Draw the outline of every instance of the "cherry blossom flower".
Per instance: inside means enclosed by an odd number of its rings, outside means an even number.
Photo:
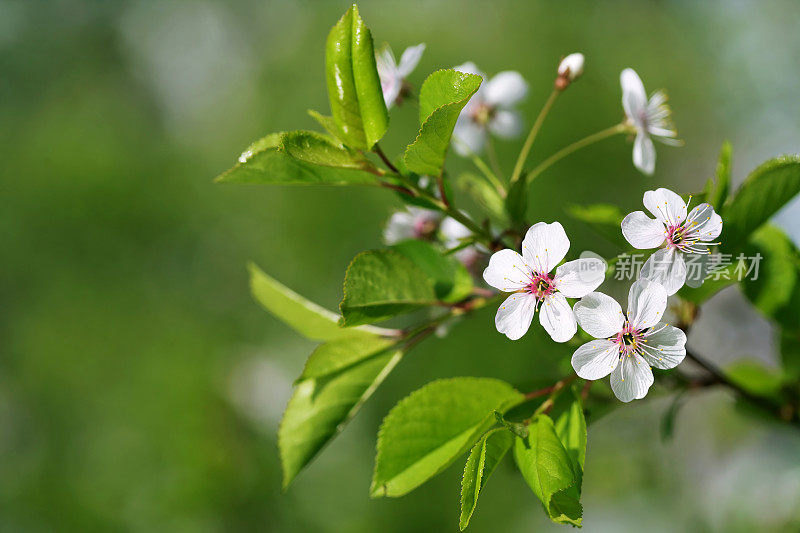
[[[515,110],[515,106],[527,97],[529,86],[518,71],[505,71],[497,74],[489,80],[484,82],[462,110],[457,121],[453,135],[453,141],[456,151],[463,156],[482,152],[489,132],[501,138],[516,138],[522,133],[523,122],[520,114]],[[458,71],[479,75],[486,80],[486,76],[472,61],[453,68]]]
[[[568,251],[570,243],[561,224],[557,222],[549,224],[540,221],[529,229],[522,243],[522,256],[509,248],[493,253],[483,275],[484,280],[490,285],[504,292],[513,292],[501,305],[496,315],[495,323],[498,331],[512,340],[520,339],[529,328],[536,310],[540,308],[540,323],[555,342],[567,342],[577,331],[576,319],[566,298],[579,298],[591,292],[603,282],[605,275],[605,265],[602,260],[595,258],[585,258],[571,261],[557,267]],[[554,268],[555,276],[550,275]]]
[[[442,222],[440,228],[440,234],[445,245],[449,250],[463,244],[464,240],[472,236],[472,231],[456,220],[450,217],[446,217]],[[483,254],[489,251],[482,246],[476,245],[470,245],[455,252],[454,256],[469,269],[472,269],[478,262]]]
[[[613,391],[619,400],[626,402],[645,397],[654,380],[651,368],[670,369],[678,365],[685,357],[686,334],[681,330],[660,321],[666,308],[668,295],[661,284],[645,279],[639,279],[630,287],[627,320],[618,302],[604,293],[594,292],[583,297],[573,308],[581,328],[596,339],[580,346],[573,354],[571,363],[578,376],[587,380],[597,380],[611,374],[610,383]]]
[[[394,54],[388,44],[383,46],[381,50],[376,54],[376,62],[384,99],[388,109],[395,104],[400,104],[410,90],[406,79],[417,66],[425,49],[425,43],[406,48],[401,57],[399,63],[395,60]]]
[[[405,210],[396,212],[391,216],[384,229],[383,236],[385,242],[390,245],[395,244],[408,239],[418,239],[425,240],[433,238],[438,230],[442,217],[442,215],[436,211],[413,206],[409,206]]]
[[[566,56],[560,63],[557,70],[559,77],[565,77],[570,83],[582,75],[585,61],[584,55],[580,53],[573,53]]]
[[[667,103],[667,94],[663,91],[657,91],[648,99],[642,81],[633,69],[628,68],[622,71],[620,78],[622,90],[622,103],[627,119],[627,123],[636,133],[633,150],[633,162],[636,168],[645,174],[652,175],[654,171],[656,156],[651,136],[666,144],[681,145],[680,141],[676,140],[677,133],[671,119],[671,110]]]
[[[637,249],[649,249],[663,247],[651,255],[642,268],[639,276],[662,284],[669,295],[675,294],[685,283],[693,287],[701,286],[707,272],[709,251],[708,247],[720,243],[712,241],[721,235],[723,221],[708,202],[698,205],[687,214],[688,206],[679,195],[665,188],[661,188],[644,193],[643,204],[656,218],[652,219],[642,211],[636,211],[627,215],[621,224],[622,233],[628,242]],[[692,268],[687,277],[687,260],[691,263]]]

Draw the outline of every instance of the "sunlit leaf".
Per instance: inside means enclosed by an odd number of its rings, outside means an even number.
[[[394,497],[406,494],[443,470],[473,445],[482,433],[494,424],[493,410],[503,412],[522,401],[524,397],[508,384],[498,380],[486,378],[453,378],[435,381],[426,385],[399,402],[384,419],[378,437],[376,465],[370,492],[373,497],[384,496]]]
[[[388,113],[384,100],[376,65],[374,48],[371,33],[360,17],[357,6],[352,5],[328,34],[326,49],[326,77],[329,97],[333,119],[338,129],[338,136],[351,148],[369,150],[384,134],[388,126]]]
[[[433,284],[436,297],[444,303],[453,303],[462,300],[471,293],[473,286],[472,277],[466,269],[458,260],[451,256],[446,256],[429,243],[417,240],[407,240],[392,247],[408,258],[418,267],[425,272]]]
[[[514,435],[504,428],[497,428],[486,432],[473,447],[468,457],[464,470],[461,487],[461,511],[459,524],[461,531],[466,528],[477,504],[479,495],[489,477],[514,443]]]
[[[286,132],[281,138],[280,149],[287,154],[296,159],[306,163],[328,167],[355,169],[363,170],[372,166],[369,162],[320,134],[307,131]]]
[[[758,260],[758,272],[751,272],[741,283],[744,294],[766,317],[775,318],[777,313],[790,302],[800,274],[800,255],[788,236],[780,229],[770,224],[766,224],[753,233],[744,249],[748,267]]]
[[[409,169],[420,174],[436,176],[441,173],[456,121],[460,112],[470,98],[479,88],[482,77],[453,70],[440,70],[430,75],[423,84],[420,91],[420,121],[422,125],[416,140],[406,148],[405,163]]]

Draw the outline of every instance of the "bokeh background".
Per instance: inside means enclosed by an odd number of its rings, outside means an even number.
[[[264,312],[249,297],[245,263],[251,259],[288,286],[333,309],[339,301],[344,270],[356,252],[380,245],[381,225],[399,202],[382,190],[231,186],[211,183],[251,141],[271,131],[315,127],[305,109],[327,110],[322,54],[326,32],[346,8],[346,2],[232,1],[58,1],[0,0],[0,531],[456,531],[462,461],[410,495],[393,501],[368,499],[378,421],[399,398],[433,378],[460,375],[496,376],[528,388],[564,366],[568,354],[533,334],[514,344],[494,332],[490,310],[456,326],[449,337],[425,343],[407,357],[339,438],[282,495],[276,441],[278,419],[311,345]],[[377,41],[399,48],[425,41],[428,48],[412,81],[418,85],[430,71],[472,60],[488,72],[519,69],[532,85],[524,110],[530,123],[549,91],[559,57],[578,50],[587,54],[586,75],[559,100],[536,145],[534,159],[621,119],[618,73],[629,65],[640,73],[649,91],[667,87],[684,148],[659,147],[656,177],[645,178],[632,167],[630,145],[618,137],[586,150],[542,175],[531,193],[531,220],[563,220],[577,250],[615,251],[612,245],[564,214],[566,204],[602,201],[639,209],[643,191],[663,184],[690,193],[711,176],[722,140],[733,141],[736,182],[763,159],[800,148],[799,4],[793,1],[491,2],[475,1],[364,2],[359,6]],[[783,531],[800,529],[800,434],[741,414],[723,390],[693,394],[680,412],[673,440],[661,442],[659,422],[670,401],[655,388],[650,398],[616,411],[591,426],[583,497],[586,531]],[[689,343],[721,364],[746,356],[777,364],[772,329],[732,288],[710,302]],[[473,531],[555,530],[509,460],[488,483],[469,528]],[[396,155],[415,133],[416,110],[407,106],[394,110],[385,149]],[[800,241],[800,205],[796,202],[777,217],[782,226]],[[521,142],[500,142],[497,147],[508,171]]]

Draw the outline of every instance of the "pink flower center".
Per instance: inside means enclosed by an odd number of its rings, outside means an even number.
[[[625,322],[623,329],[614,337],[609,340],[616,343],[619,347],[620,352],[620,356],[630,356],[639,348],[644,341],[643,331],[635,329],[632,325],[627,322]]]
[[[525,291],[533,295],[538,299],[542,299],[553,294],[556,290],[555,281],[546,273],[540,273],[534,272]]]

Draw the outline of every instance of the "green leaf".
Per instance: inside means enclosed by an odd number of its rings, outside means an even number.
[[[797,266],[800,262],[800,257],[796,249],[791,241],[782,230],[770,224],[766,224],[754,232],[744,250],[745,257],[753,258],[760,254],[759,270],[756,279],[750,279],[752,275],[741,281],[743,291],[747,298],[767,317],[774,318],[778,312],[790,302],[800,273]]]
[[[527,181],[524,175],[522,178],[511,184],[505,202],[505,208],[507,213],[513,224],[518,224],[524,221],[528,206],[528,194]]]
[[[338,138],[339,132],[335,122],[332,116],[323,115],[315,110],[309,109],[307,111],[308,115],[312,117],[324,130],[334,138]]]
[[[524,439],[527,439],[528,435],[528,428],[526,424],[519,422],[507,421],[503,414],[495,410],[493,413],[497,422],[511,433]]]
[[[282,149],[281,142],[285,132],[271,134],[257,141],[242,153],[237,164],[232,168],[216,178],[218,182],[301,185],[314,185],[318,184],[335,185],[357,185],[362,184],[377,185],[376,175],[354,168],[335,168],[308,163],[291,156]]]
[[[348,331],[339,327],[337,315],[302,297],[266,274],[253,263],[249,264],[251,294],[266,310],[304,336],[312,340],[323,341],[332,339],[346,335]]]
[[[359,15],[357,7],[354,3],[331,30],[328,36],[326,48],[326,77],[329,97],[333,118],[338,131],[338,136],[348,146],[355,149],[369,150],[386,132],[388,125],[388,113],[384,100],[377,70],[372,37],[370,32]]]
[[[382,382],[399,361],[403,354],[399,348],[394,347],[368,354],[363,345],[355,345],[354,349],[363,351],[348,357],[358,360],[344,367],[328,373],[332,366],[336,366],[331,359],[332,352],[344,353],[344,340],[336,341],[337,347],[320,352],[321,347],[311,355],[316,361],[307,365],[306,372],[313,374],[323,372],[321,376],[298,381],[279,426],[278,441],[284,476],[283,483],[284,490],[303,468],[314,458],[331,439],[337,435]]]
[[[582,403],[578,394],[572,391],[573,398],[568,409],[561,414],[557,419],[555,423],[556,432],[558,436],[573,462],[576,471],[582,474],[584,468],[587,442],[587,430]]]
[[[735,264],[721,269],[718,279],[707,278],[699,288],[693,288],[685,285],[679,290],[678,294],[681,298],[699,305],[708,300],[720,291],[725,288],[736,283],[734,271]]]
[[[579,500],[580,488],[580,474],[575,471],[572,459],[560,439],[552,421],[547,415],[538,415],[530,422],[528,442],[516,437],[514,449],[515,460],[525,480],[542,503],[548,515],[554,522],[572,524],[580,527],[582,520],[582,507]]]
[[[726,376],[745,390],[756,396],[770,396],[775,397],[779,394],[784,380],[778,371],[765,367],[763,363],[759,361],[751,359],[743,359],[726,366],[725,371]]]
[[[610,242],[622,248],[628,248],[629,246],[622,235],[621,230],[621,223],[625,215],[623,214],[618,206],[609,204],[599,204],[581,205],[571,204],[566,206],[565,210],[571,217],[588,225],[588,227],[600,235]]]
[[[459,526],[462,531],[466,528],[473,513],[480,493],[489,477],[511,447],[514,441],[514,436],[504,428],[496,428],[485,433],[472,449],[465,465],[461,487],[461,510]]]
[[[370,163],[342,146],[334,143],[326,137],[318,133],[306,131],[296,131],[283,134],[281,140],[280,149],[291,157],[303,162],[328,167],[366,170],[371,167]]]
[[[494,421],[493,410],[503,412],[524,400],[522,395],[505,382],[487,378],[464,378],[440,379],[429,383],[402,400],[391,410],[382,423],[378,436],[376,466],[370,491],[372,497],[387,496],[394,497],[406,494],[443,470],[473,445],[481,434],[490,428]]]
[[[782,329],[780,336],[780,349],[782,366],[785,373],[789,379],[796,380],[800,377],[800,330],[796,325],[794,329]]]
[[[421,129],[415,141],[407,147],[405,154],[405,163],[410,170],[422,174],[437,176],[441,173],[455,124],[459,114],[470,98],[478,89],[482,80],[480,76],[460,72],[453,70],[440,70],[430,75],[423,84],[420,91],[420,115]]]
[[[459,175],[457,183],[460,189],[469,194],[472,198],[480,207],[484,209],[489,216],[500,225],[506,226],[509,222],[504,200],[495,188],[491,185],[483,178],[473,173],[466,172]]]
[[[378,353],[388,349],[397,343],[397,339],[391,339],[360,330],[346,329],[344,334],[321,345],[314,350],[307,361],[299,380],[324,377],[346,368]]]
[[[392,247],[408,258],[427,275],[433,286],[437,298],[446,303],[453,303],[463,300],[471,293],[473,286],[472,277],[463,265],[453,257],[444,255],[429,243],[417,240],[407,240]]]
[[[710,203],[717,211],[722,207],[728,196],[730,186],[731,172],[732,146],[730,142],[726,140],[723,144],[720,152],[714,180],[710,180],[705,193],[705,202]]]
[[[668,442],[673,438],[674,432],[675,421],[679,410],[682,405],[682,398],[687,389],[683,389],[675,395],[669,407],[662,417],[660,427],[660,434],[662,442]]]
[[[734,196],[724,207],[721,214],[724,224],[722,236],[723,248],[727,251],[735,252],[747,239],[749,235],[769,219],[796,195],[800,192],[800,155],[786,155],[767,161],[751,173]]]
[[[381,321],[400,314],[435,304],[437,300],[434,287],[426,273],[404,255],[394,250],[374,250],[361,253],[354,258],[347,270],[344,283],[344,297],[340,304],[342,326],[351,326]]]

